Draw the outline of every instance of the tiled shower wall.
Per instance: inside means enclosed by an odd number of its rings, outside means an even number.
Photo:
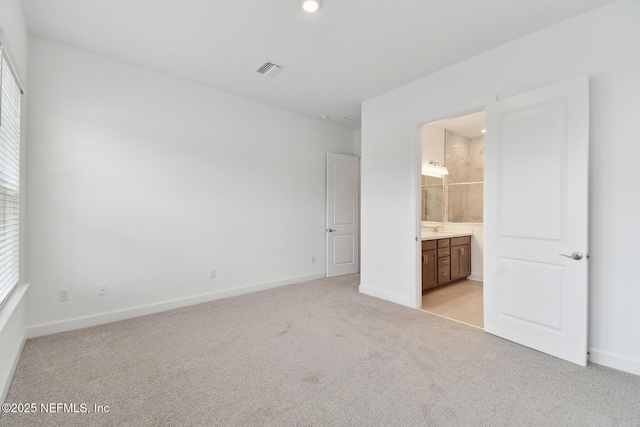
[[[483,191],[484,169],[484,137],[468,138],[450,131],[446,129],[445,158],[445,164],[450,174],[445,179],[445,185],[444,204],[449,208],[444,210],[444,222],[460,222],[483,223]]]

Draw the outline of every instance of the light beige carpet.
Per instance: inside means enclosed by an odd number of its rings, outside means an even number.
[[[484,324],[483,299],[483,283],[478,281],[466,280],[462,280],[447,285],[438,287],[428,291],[422,295],[422,309],[426,311],[478,327],[482,329]]]
[[[583,368],[503,340],[464,325],[357,293],[358,275],[309,282],[203,304],[96,327],[28,340],[8,395],[8,402],[65,403],[109,405],[109,413],[2,414],[1,426],[330,426],[638,426],[640,422],[640,377],[594,365]]]

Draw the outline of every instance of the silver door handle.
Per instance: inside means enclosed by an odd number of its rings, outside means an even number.
[[[329,227],[328,232],[333,232],[338,231],[330,228]]]
[[[583,258],[582,254],[578,252],[575,252],[570,255],[562,254],[560,254],[558,255],[573,259],[574,260],[580,260]]]

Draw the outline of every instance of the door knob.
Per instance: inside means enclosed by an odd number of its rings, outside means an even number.
[[[570,255],[562,254],[558,254],[561,256],[562,256],[573,259],[574,260],[581,260],[583,256],[582,255],[582,254],[578,252],[575,252]]]
[[[335,232],[336,230],[330,228],[329,227],[328,232]]]

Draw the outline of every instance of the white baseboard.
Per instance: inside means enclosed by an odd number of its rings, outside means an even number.
[[[89,327],[142,316],[206,302],[255,292],[303,282],[318,279],[325,277],[325,272],[294,277],[251,285],[238,288],[214,292],[134,307],[88,316],[79,317],[66,320],[35,325],[28,328],[26,336],[30,338]]]
[[[324,278],[324,273],[312,274],[256,284],[234,289],[220,291],[130,308],[88,316],[37,325],[27,328],[25,336],[21,339],[21,343],[15,354],[10,372],[14,372],[19,361],[26,339],[46,335],[94,326],[141,316],[206,302],[279,287],[302,282]],[[640,376],[640,359],[634,359],[597,349],[589,349],[590,354],[589,361],[594,363]],[[371,296],[412,308],[408,299],[389,293],[359,285],[359,292]],[[4,383],[0,382],[0,402],[4,401],[12,378],[8,378]],[[469,280],[477,280],[470,276]]]
[[[473,274],[473,273],[467,277],[468,280],[479,281],[483,281],[483,275],[479,274]]]
[[[611,368],[622,371],[628,372],[636,375],[640,375],[640,359],[633,359],[597,349],[589,349],[590,354],[589,359],[590,362]]]
[[[363,285],[359,285],[359,292],[364,294],[388,301],[405,306],[412,308],[415,308],[408,299],[397,295],[369,288]]]

